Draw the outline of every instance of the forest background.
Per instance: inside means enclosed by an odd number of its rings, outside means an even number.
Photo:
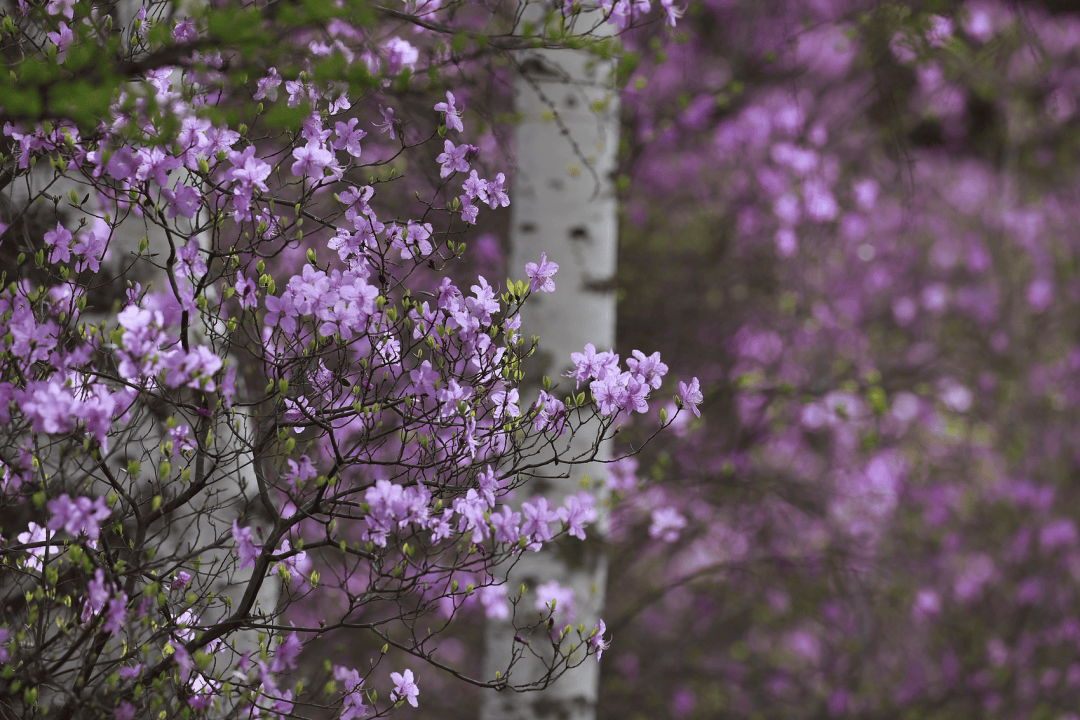
[[[647,16],[640,4],[609,4],[642,23],[627,21],[616,81],[622,89],[616,350],[658,347],[679,378],[699,377],[701,418],[666,408],[677,419],[639,453],[608,466],[610,568],[604,621],[613,639],[602,659],[597,716],[634,718],[890,717],[1076,719],[1080,707],[1080,582],[1075,404],[1080,397],[1077,119],[1080,110],[1080,14],[1068,2],[670,2]],[[488,82],[454,87],[466,123],[483,127],[477,168],[513,157],[508,69],[493,71]],[[451,272],[458,278],[520,276],[507,266],[509,215],[482,214]],[[439,671],[420,672],[417,716],[475,717],[481,691]],[[439,647],[455,667],[482,666],[481,607],[449,624]],[[361,664],[380,648],[332,635],[279,670],[313,677],[327,655]],[[646,414],[622,425],[615,455],[635,452],[661,421]],[[401,102],[425,110],[446,99],[442,83],[416,91],[402,85]],[[6,552],[26,554],[5,521]]]

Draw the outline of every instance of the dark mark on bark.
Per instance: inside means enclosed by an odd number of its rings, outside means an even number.
[[[616,288],[616,278],[613,276],[609,278],[595,280],[587,278],[583,283],[583,289],[588,292],[605,293],[614,292]]]
[[[539,58],[535,57],[531,57],[526,59],[520,64],[519,69],[522,75],[538,77],[558,77],[559,73],[556,70]]]

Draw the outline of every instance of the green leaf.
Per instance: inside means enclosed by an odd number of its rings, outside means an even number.
[[[299,107],[291,108],[279,105],[270,108],[262,117],[263,122],[272,129],[280,129],[293,128],[299,126],[307,115],[310,114],[310,108],[306,103],[302,103]]]

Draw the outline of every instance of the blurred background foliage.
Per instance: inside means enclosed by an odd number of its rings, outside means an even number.
[[[674,30],[656,22],[623,36],[623,103],[617,352],[661,350],[674,376],[701,378],[705,399],[700,420],[684,412],[667,436],[611,468],[611,568],[605,617],[615,640],[602,661],[601,718],[998,718],[1074,720],[1080,707],[1080,533],[1080,435],[1075,408],[1080,397],[1080,177],[1080,9],[1070,2],[803,0],[693,0]],[[489,158],[505,148],[508,80],[497,72],[473,89],[473,108],[492,117]],[[507,230],[495,219],[470,246],[462,271],[500,276]],[[439,717],[473,717],[476,699],[469,690],[431,676]],[[464,625],[448,652],[465,659],[480,643]],[[632,452],[653,427],[627,425],[620,449]]]
[[[626,93],[620,262],[619,351],[658,346],[680,374],[698,374],[707,390],[703,414],[667,443],[647,448],[613,515],[613,566],[608,615],[616,640],[604,661],[602,716],[626,718],[960,717],[1071,718],[1080,704],[1080,627],[1074,615],[1080,567],[1076,528],[1078,317],[1076,122],[1080,18],[1073,3],[938,2],[910,3],[804,2],[749,3],[715,0],[691,4],[673,39],[643,33],[633,38],[640,60]]]

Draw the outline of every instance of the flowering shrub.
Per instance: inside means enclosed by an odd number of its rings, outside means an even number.
[[[544,36],[528,38],[510,8],[461,7],[460,17],[431,3],[402,12],[358,3],[215,3],[179,18],[170,2],[108,13],[82,0],[5,6],[2,23],[8,72],[0,83],[5,199],[0,241],[7,262],[0,298],[0,469],[4,610],[0,623],[1,685],[18,717],[283,716],[319,707],[352,719],[423,702],[423,684],[412,668],[437,661],[433,639],[467,601],[514,622],[518,640],[509,666],[494,678],[458,677],[481,687],[501,689],[526,648],[547,662],[542,679],[515,678],[514,690],[540,688],[607,647],[603,626],[551,629],[560,612],[557,588],[537,588],[536,613],[518,607],[525,589],[505,588],[499,579],[519,557],[567,534],[581,540],[598,516],[588,493],[552,507],[544,497],[507,504],[534,477],[560,477],[595,458],[599,446],[630,413],[645,413],[667,369],[657,354],[576,362],[570,374],[593,395],[548,378],[538,398],[520,384],[538,340],[526,338],[518,313],[534,292],[556,292],[557,263],[543,255],[523,269],[528,280],[458,285],[443,271],[466,251],[462,236],[480,215],[508,206],[505,174],[478,171],[460,90],[409,118],[394,92],[411,88],[412,77],[482,49],[593,41],[560,29],[575,8],[554,7]],[[319,637],[344,629],[376,638],[383,651],[362,668],[325,661],[321,676],[297,675],[301,652],[318,656]],[[403,199],[405,167],[431,179],[413,205]],[[622,28],[648,4],[617,2],[607,18]],[[569,440],[588,423],[591,451],[569,450]],[[432,163],[425,151],[436,140],[444,149]],[[690,389],[681,402],[701,402]]]

